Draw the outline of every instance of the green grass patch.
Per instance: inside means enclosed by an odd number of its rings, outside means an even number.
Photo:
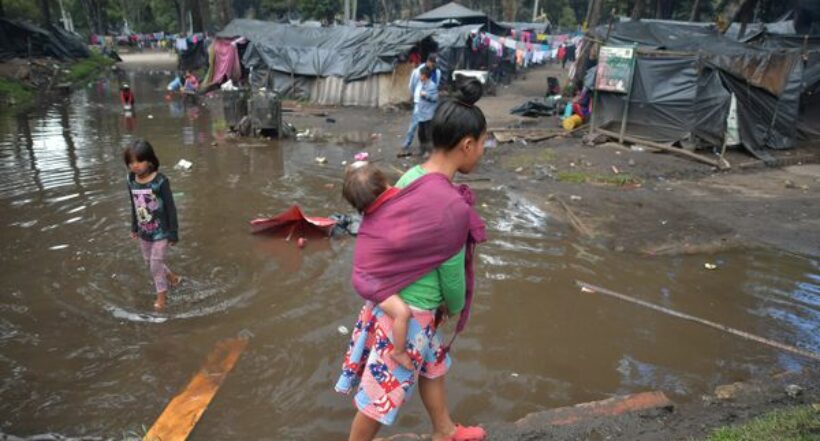
[[[535,150],[537,151],[521,152],[505,157],[502,161],[503,167],[510,169],[516,169],[520,167],[526,168],[536,165],[548,163],[555,159],[555,154],[552,150],[546,149]]]
[[[99,72],[103,69],[108,67],[116,63],[110,58],[99,54],[94,53],[88,58],[80,60],[70,66],[69,71],[65,78],[68,81],[74,83],[83,81],[88,79]]]
[[[595,183],[619,186],[622,186],[634,184],[640,184],[640,179],[629,174],[607,175],[593,174],[589,174],[582,172],[565,172],[559,172],[557,176],[558,181],[570,183]]]
[[[16,105],[28,103],[34,98],[35,94],[33,90],[25,86],[21,83],[12,79],[0,78],[0,96],[3,102]]]
[[[803,406],[773,411],[742,425],[721,428],[716,431],[705,441],[820,441],[820,406],[814,405],[812,406]]]

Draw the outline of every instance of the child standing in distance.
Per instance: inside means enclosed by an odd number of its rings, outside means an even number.
[[[124,84],[121,86],[120,95],[121,103],[125,111],[126,110],[132,110],[135,103],[135,97],[133,92],[128,84]]]
[[[388,190],[394,189],[387,182],[386,178],[379,168],[364,161],[357,161],[350,166],[346,172],[343,185],[343,196],[356,210],[366,216],[369,210],[377,208],[374,204],[381,197],[385,200],[389,197]],[[409,370],[414,370],[411,358],[406,350],[407,340],[408,322],[412,315],[410,308],[401,298],[398,294],[394,294],[377,305],[394,321],[392,328],[394,347],[390,355],[396,363]]]
[[[176,286],[181,279],[166,266],[165,259],[169,245],[175,245],[178,241],[178,226],[176,209],[171,191],[169,179],[158,171],[160,163],[150,143],[141,138],[132,142],[123,152],[123,159],[129,171],[127,181],[130,195],[132,220],[131,235],[132,239],[138,239],[144,260],[149,265],[157,293],[154,306],[157,311],[165,308],[168,285]]]

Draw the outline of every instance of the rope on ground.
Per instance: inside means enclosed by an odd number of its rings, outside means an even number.
[[[802,356],[816,361],[820,361],[820,355],[813,352],[778,342],[743,331],[677,311],[648,302],[623,294],[580,281],[576,280],[576,284],[581,288],[582,292],[603,294],[609,296],[658,311],[672,316],[691,321],[704,325],[753,341]]]

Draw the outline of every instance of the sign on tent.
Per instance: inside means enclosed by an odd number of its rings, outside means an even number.
[[[621,93],[628,93],[631,86],[633,76],[635,49],[632,47],[614,46],[604,46],[600,48],[598,63],[596,73],[596,90]]]

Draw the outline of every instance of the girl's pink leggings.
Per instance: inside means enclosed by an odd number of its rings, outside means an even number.
[[[140,238],[140,248],[145,261],[149,265],[157,293],[167,291],[168,287],[167,275],[171,272],[165,263],[165,259],[169,243],[167,240],[153,241],[147,241]]]

